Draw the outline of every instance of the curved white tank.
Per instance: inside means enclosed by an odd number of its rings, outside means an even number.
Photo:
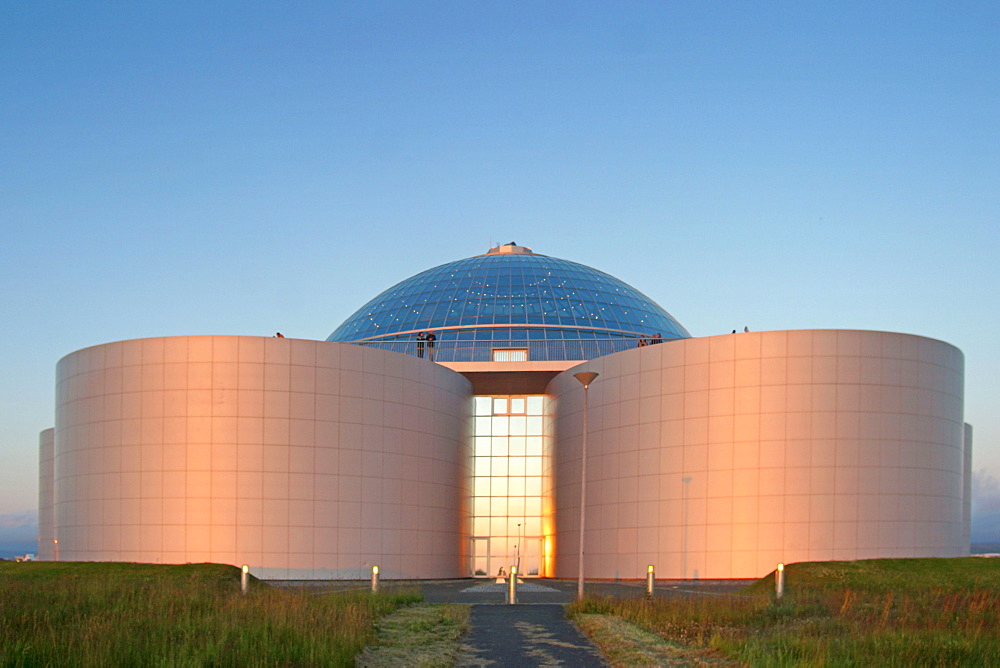
[[[375,564],[387,578],[442,578],[462,576],[464,548],[461,526],[467,461],[465,434],[470,388],[463,376],[424,360],[352,345],[280,338],[207,336],[141,339],[101,345],[70,354],[59,362],[54,456],[54,514],[61,560],[114,560],[173,563],[206,561],[250,565],[255,576],[278,579],[367,577]]]
[[[627,351],[589,361],[558,375],[548,387],[557,400],[556,459],[557,576],[576,577],[578,571],[580,464],[583,388],[572,374],[585,370],[600,373],[589,389],[587,513],[585,527],[585,573],[593,578],[641,578],[650,564],[662,578],[747,578],[763,576],[781,562],[899,557],[948,557],[968,554],[963,411],[963,355],[948,343],[910,335],[867,331],[805,330],[746,333],[675,341]]]

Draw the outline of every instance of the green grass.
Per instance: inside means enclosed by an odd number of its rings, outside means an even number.
[[[786,567],[786,595],[779,601],[774,598],[773,575],[763,579],[742,592],[740,596],[658,601],[591,599],[570,606],[571,615],[597,614],[616,615],[683,646],[715,649],[749,666],[868,666],[983,666],[1000,664],[1000,560],[970,559],[913,559],[793,564]]]
[[[252,579],[249,595],[240,594],[240,572],[236,567],[210,564],[168,566],[120,563],[35,563],[0,563],[0,666],[147,665],[193,666],[298,665],[352,666],[355,655],[374,639],[377,618],[403,605],[421,600],[418,590],[387,590],[375,596],[366,591],[322,595],[277,589]]]

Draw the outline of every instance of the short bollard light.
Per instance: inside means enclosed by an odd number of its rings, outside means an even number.
[[[654,565],[647,565],[646,588],[646,593],[648,598],[653,598],[654,592],[654,584],[655,572]]]
[[[372,567],[371,584],[371,589],[373,593],[377,593],[379,589],[379,567],[376,565]]]
[[[249,590],[249,569],[248,565],[243,565],[241,571],[241,591],[243,595],[247,594]]]
[[[509,597],[508,604],[516,604],[517,574],[517,566],[512,566],[510,570],[509,587]]]
[[[775,573],[775,584],[776,598],[779,599],[783,597],[785,582],[784,563],[778,563]]]

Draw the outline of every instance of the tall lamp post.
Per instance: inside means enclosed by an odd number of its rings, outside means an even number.
[[[573,376],[583,385],[584,391],[583,430],[581,457],[581,481],[579,543],[579,565],[577,598],[582,599],[584,595],[584,542],[586,495],[587,444],[588,430],[588,390],[589,386],[599,374],[595,372],[578,372]]]

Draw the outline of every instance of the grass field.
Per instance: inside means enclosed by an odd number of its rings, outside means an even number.
[[[653,601],[592,599],[570,605],[570,614],[593,626],[593,615],[620,617],[681,647],[715,650],[714,657],[727,657],[751,666],[1000,666],[1000,560],[968,558],[964,559],[911,559],[793,564],[786,567],[786,590],[780,602],[774,598],[773,578],[765,578],[736,596]],[[618,647],[614,635],[603,640],[595,636],[607,655],[629,657],[630,648]],[[629,665],[627,657],[619,663]]]
[[[249,595],[240,595],[238,568],[211,564],[163,566],[118,563],[35,563],[0,563],[0,666],[149,665],[311,665],[350,666],[357,658],[365,666],[448,665],[458,654],[468,611],[464,606],[410,606],[422,598],[417,590],[384,586],[381,594],[281,590],[253,580]],[[1000,560],[971,558],[883,560],[792,564],[786,568],[786,594],[780,601],[774,599],[773,578],[765,578],[736,595],[648,601],[592,598],[569,606],[570,614],[591,634],[614,665],[897,666],[1000,666]]]
[[[249,595],[240,594],[240,572],[236,567],[210,564],[166,566],[122,563],[0,563],[0,666],[185,665],[239,666],[254,665],[353,665],[355,655],[374,639],[378,617],[422,598],[416,589],[394,591],[390,586],[376,596],[366,591],[324,595],[275,589],[254,579]]]

